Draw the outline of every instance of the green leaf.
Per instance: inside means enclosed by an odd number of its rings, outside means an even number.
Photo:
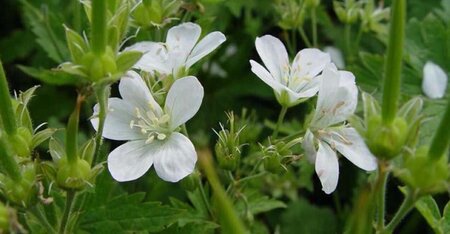
[[[294,202],[289,204],[287,210],[283,214],[281,218],[281,222],[280,233],[283,234],[312,233],[316,234],[325,233],[337,233],[337,219],[334,213],[330,209],[326,208],[322,208],[311,204],[302,198],[301,200]]]
[[[432,196],[428,195],[418,200],[415,205],[416,208],[421,214],[425,219],[430,226],[434,229],[438,226],[441,215],[438,207],[435,201]]]
[[[116,61],[118,71],[124,72],[128,71],[133,65],[135,65],[142,56],[143,55],[141,52],[135,51],[126,51],[119,54]]]
[[[55,85],[75,85],[80,84],[82,80],[78,78],[77,77],[66,73],[62,71],[52,70],[48,70],[40,68],[35,68],[19,65],[18,67],[24,72],[28,75],[41,81],[48,84]]]
[[[35,148],[39,145],[41,144],[52,136],[57,130],[57,129],[52,128],[48,128],[43,130],[42,130],[34,134],[32,140],[32,144],[31,148]]]
[[[163,230],[165,227],[174,223],[185,214],[185,210],[172,208],[168,206],[164,206],[159,202],[147,202],[141,203],[146,193],[137,193],[135,194],[119,196],[103,205],[88,210],[84,213],[80,215],[80,227],[85,230],[91,233],[125,233],[141,231],[154,232]]]
[[[450,202],[447,202],[447,203],[444,209],[442,220],[440,222],[440,228],[442,231],[442,233],[450,233]]]
[[[254,215],[265,212],[275,209],[280,208],[286,208],[286,204],[282,202],[274,199],[272,199],[267,196],[262,195],[261,193],[255,190],[252,190],[243,194],[247,197],[246,198],[248,207],[247,207],[249,212],[250,212]],[[236,204],[236,209],[240,212],[244,214],[245,214],[246,209],[246,205],[242,199],[239,199],[237,203]]]
[[[69,54],[62,37],[63,35],[62,26],[58,23],[62,21],[57,18],[53,12],[48,10],[43,10],[47,8],[38,9],[31,4],[24,0],[22,1],[24,14],[26,17],[27,21],[30,25],[33,32],[37,37],[36,41],[47,53],[49,57],[57,63],[60,63],[67,60]],[[52,25],[52,23],[56,23],[56,25]]]

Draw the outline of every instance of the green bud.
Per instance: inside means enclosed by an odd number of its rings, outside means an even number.
[[[195,171],[183,179],[181,181],[181,187],[188,191],[193,191],[198,187],[200,178],[200,171],[199,173],[196,169]]]
[[[32,139],[33,139],[32,133],[30,132],[28,128],[24,127],[19,127],[17,130],[16,134],[9,136],[8,140],[17,156],[22,157],[29,157],[31,154]]]
[[[72,163],[68,163],[67,158],[65,157],[59,160],[57,167],[57,176],[56,181],[59,186],[64,189],[71,190],[80,190],[84,188],[84,187],[91,178],[91,169],[90,164],[86,161],[82,159],[77,160]]]
[[[85,73],[91,81],[98,81],[103,78],[113,75],[117,72],[117,68],[115,60],[115,55],[108,46],[108,48],[105,53],[99,56],[92,52],[89,52],[83,55],[81,63],[84,67]]]
[[[0,177],[1,187],[4,194],[8,200],[16,204],[26,207],[33,202],[33,198],[36,198],[37,189],[35,185],[36,177],[36,172],[34,164],[29,163],[21,167],[21,176],[20,180],[13,180],[9,177],[2,175]]]
[[[0,201],[0,233],[9,233],[10,220],[10,216],[8,208],[2,203]]]
[[[408,136],[408,127],[406,121],[400,117],[396,117],[394,121],[388,126],[383,123],[380,115],[375,115],[370,117],[369,117],[367,129],[366,136],[367,143],[370,149],[375,156],[386,159],[391,159],[398,155],[401,151],[403,147]]]
[[[218,162],[220,168],[227,170],[231,170],[232,171],[236,169],[239,163],[240,155],[239,149],[234,148],[230,148],[223,144],[220,141],[216,143],[215,147],[215,151]]]
[[[241,152],[240,135],[244,127],[238,128],[237,129],[234,112],[227,113],[229,129],[225,129],[223,125],[221,125],[222,130],[216,133],[219,138],[215,146],[215,151],[219,166],[223,169],[228,170],[235,170],[239,163]]]
[[[449,177],[449,167],[447,163],[447,157],[443,157],[438,160],[431,160],[428,156],[428,147],[423,146],[416,150],[415,154],[405,156],[403,168],[397,171],[396,174],[402,181],[410,187],[415,189],[419,189],[423,192],[428,193],[436,193],[445,191],[447,188],[447,181]]]
[[[281,141],[277,143],[278,144],[268,146],[268,147],[262,149],[262,150],[264,157],[263,163],[265,170],[275,174],[279,174],[285,172],[286,170],[285,164],[287,164],[287,156],[291,156],[292,154],[291,150],[289,150],[290,147],[288,144],[291,144],[290,142],[287,144],[285,142]]]

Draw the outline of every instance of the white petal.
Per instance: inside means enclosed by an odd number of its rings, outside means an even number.
[[[289,106],[297,101],[301,98],[310,97],[314,95],[317,90],[315,91],[311,89],[299,94],[293,91],[278,81],[262,66],[258,63],[252,60],[250,60],[252,72],[258,76],[259,78],[273,89],[277,95],[281,95],[284,91],[288,94],[289,100]]]
[[[437,65],[432,62],[428,61],[425,65],[423,70],[423,74],[422,89],[423,91],[428,97],[433,99],[440,98],[444,97],[447,85],[447,81],[448,79],[447,75],[441,67]]]
[[[212,32],[207,35],[196,45],[191,53],[188,58],[186,63],[186,67],[189,68],[190,67],[199,60],[210,53],[226,40],[226,39],[223,33],[219,32]]]
[[[155,169],[157,173],[160,178],[166,181],[172,182],[176,182],[182,179],[193,172],[197,159],[197,155],[194,147],[192,143],[188,138],[183,135],[179,133],[175,132],[169,137],[159,149],[155,156],[154,163]]]
[[[186,122],[194,116],[200,108],[204,94],[203,88],[201,84],[196,77],[189,76],[177,80],[174,82],[168,93],[165,104],[165,111],[171,116],[170,125],[172,129],[174,129],[182,124]]]
[[[291,76],[306,77],[311,79],[319,74],[330,62],[330,56],[326,53],[323,52],[318,49],[311,49],[307,48],[309,49],[304,49],[298,52],[292,64]]]
[[[162,43],[152,42],[138,42],[131,46],[124,49],[125,51],[129,50],[134,51],[138,51],[143,53],[143,57],[142,55],[141,59],[132,67],[153,73],[155,71],[161,74],[170,74],[172,70],[168,61],[168,52],[166,48]]]
[[[155,101],[151,94],[149,89],[144,81],[139,74],[133,71],[129,71],[125,76],[121,78],[119,85],[119,91],[124,101],[131,105],[133,107],[138,107],[143,110],[148,110],[150,109],[155,111],[158,117],[162,114],[162,110],[158,103]]]
[[[149,169],[152,166],[156,151],[160,148],[154,147],[150,144],[146,145],[144,140],[140,140],[138,141],[131,141],[121,145],[115,149],[109,154],[107,162],[108,162],[108,168],[113,178],[119,182],[135,180],[144,175]]]
[[[317,152],[314,143],[314,136],[310,130],[308,129],[303,139],[302,146],[308,159],[311,163],[314,163],[316,159],[316,156]]]
[[[377,167],[377,161],[374,155],[369,150],[361,136],[357,132],[354,128],[344,128],[339,130],[324,138],[324,139],[345,157],[349,160],[355,165],[364,170],[369,171],[374,171]]]
[[[175,51],[179,52],[180,60],[186,62],[188,56],[197,42],[199,38],[201,33],[201,29],[199,25],[193,23],[187,22],[189,23],[184,23],[173,27],[169,29],[166,40],[166,43],[169,51]]]
[[[254,60],[250,60],[251,68],[252,72],[257,75],[260,79],[272,88],[277,93],[279,94],[284,90],[288,88],[282,84],[275,78],[261,65],[255,61]]]
[[[336,189],[338,181],[339,173],[339,168],[338,159],[335,152],[332,150],[328,144],[319,141],[319,148],[317,154],[315,165],[315,170],[320,180],[322,185],[322,189],[326,194],[330,194]]]
[[[351,115],[352,115],[356,108],[358,91],[355,82],[355,78],[352,73],[344,71],[338,71],[333,64],[329,64],[324,70],[322,76],[322,82],[319,91],[317,104],[311,125],[315,128],[324,128],[337,123],[344,121]]]
[[[105,121],[103,133],[103,137],[114,140],[131,140],[142,139],[142,135],[135,127],[134,129],[130,128],[130,122],[136,117],[132,115],[135,112],[133,107],[123,100],[118,98],[108,98],[108,110]],[[99,121],[98,116],[91,119],[91,123],[97,132]],[[99,107],[97,103],[94,107],[94,116],[98,115]]]
[[[331,61],[338,67],[336,68],[342,69],[345,67],[345,63],[341,50],[338,49],[338,48],[331,46],[326,46],[328,47],[324,47],[323,51],[329,54],[331,58]]]
[[[290,66],[288,56],[286,49],[281,41],[277,38],[270,35],[265,35],[265,36],[257,38],[255,42],[256,49],[264,64],[270,72],[275,79],[281,82],[284,77],[288,75],[289,67]]]

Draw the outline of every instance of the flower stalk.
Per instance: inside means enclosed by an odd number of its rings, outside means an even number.
[[[104,128],[107,111],[108,105],[109,90],[109,86],[101,86],[96,89],[95,93],[99,104],[99,113],[98,111],[99,124],[97,132],[95,138],[96,147],[92,162],[94,164],[95,164],[101,149],[102,141],[102,136]]]
[[[246,233],[245,228],[234,209],[232,204],[221,184],[217,174],[212,164],[211,157],[211,152],[208,150],[203,150],[198,152],[199,160],[201,166],[209,182],[216,197],[219,214],[219,218],[222,224],[222,232],[227,233],[232,233],[241,234]]]
[[[106,10],[106,0],[92,0],[92,24],[91,33],[92,45],[92,49],[95,54],[100,55],[105,51],[106,47]]]
[[[14,135],[17,131],[17,125],[13,109],[9,92],[8,85],[6,77],[1,60],[0,61],[0,102],[2,106],[0,109],[0,113],[5,131],[8,135]]]
[[[60,234],[64,234],[68,233],[67,229],[68,227],[70,216],[75,198],[76,194],[76,191],[72,190],[68,190],[66,196],[66,202],[63,215],[61,220],[59,232]]]
[[[406,0],[394,0],[392,7],[392,21],[390,26],[389,39],[387,50],[387,58],[385,62],[385,68],[383,80],[383,89],[382,112],[383,123],[388,124],[392,123],[396,115],[398,101],[400,93],[401,76],[402,60],[405,31],[406,11]]]
[[[278,135],[279,129],[282,124],[287,111],[288,107],[284,106],[283,105],[279,115],[278,120],[273,133],[272,136],[274,138],[276,138]]]
[[[428,152],[428,156],[433,160],[439,160],[445,153],[448,148],[450,140],[450,132],[448,129],[448,125],[450,122],[450,99],[449,99],[443,118],[442,118],[440,123],[433,138]]]

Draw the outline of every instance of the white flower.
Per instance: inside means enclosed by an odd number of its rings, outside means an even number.
[[[103,137],[114,140],[129,141],[114,149],[108,156],[108,168],[113,178],[119,181],[129,181],[137,179],[146,173],[153,164],[159,177],[167,181],[176,182],[193,172],[197,159],[196,152],[192,143],[187,137],[177,132],[177,128],[193,117],[199,109],[203,98],[203,88],[196,77],[190,76],[176,80],[168,92],[163,109],[155,101],[142,78],[135,72],[129,72],[120,80],[119,89],[122,98],[108,98],[109,110],[105,122]],[[98,117],[91,119],[92,124],[97,131],[98,125]],[[94,116],[98,115],[98,103],[94,108]]]
[[[323,191],[328,194],[332,193],[336,188],[338,182],[339,172],[339,165],[336,150],[358,167],[367,171],[371,171],[377,169],[377,161],[365,144],[362,138],[355,129],[341,124],[356,110],[358,91],[355,82],[355,78],[352,73],[344,71],[338,71],[334,65],[330,64],[324,70],[322,76],[323,81],[320,87],[316,109],[312,119],[311,124],[305,136],[302,144],[306,154],[311,161],[315,162],[315,170],[321,182]],[[315,143],[319,144],[316,152]]]
[[[165,43],[157,42],[139,42],[125,49],[126,50],[133,50],[142,52],[144,54],[140,60],[136,63],[134,67],[151,73],[156,72],[164,76],[172,75],[176,78],[178,78],[195,63],[210,53],[226,40],[225,36],[220,32],[217,31],[210,33],[199,41],[201,30],[199,25],[190,22],[175,26],[169,29]]]
[[[331,60],[337,67],[337,68],[341,69],[345,68],[345,63],[341,50],[335,47],[331,46],[327,46],[323,48],[323,50],[324,52],[329,54],[331,58]]]
[[[428,60],[423,69],[423,74],[422,89],[423,91],[428,97],[433,99],[442,98],[445,94],[447,83],[448,78],[446,74],[441,67],[437,65],[430,61],[429,62]]]
[[[326,53],[322,52],[317,49],[304,49],[298,52],[291,65],[290,63],[286,49],[280,40],[270,35],[266,35],[256,39],[255,43],[257,51],[266,68],[254,61],[250,60],[252,72],[256,74],[259,78],[273,89],[280,104],[286,106],[292,106],[297,104],[303,100],[313,96],[317,93],[320,85],[320,79],[319,74],[330,61],[330,56]]]

